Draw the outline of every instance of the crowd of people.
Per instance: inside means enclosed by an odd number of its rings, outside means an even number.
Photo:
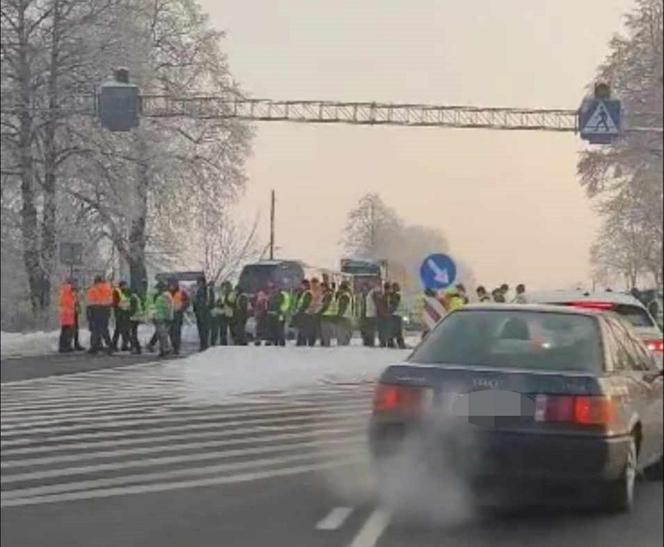
[[[363,345],[368,347],[405,348],[401,287],[395,282],[360,286],[355,294],[347,280],[336,284],[328,279],[303,279],[298,289],[293,291],[270,285],[251,296],[240,287],[225,281],[218,287],[200,277],[190,295],[176,279],[159,280],[149,292],[146,285],[132,289],[123,280],[115,285],[98,275],[82,297],[75,280],[69,279],[60,287],[59,316],[61,329],[59,352],[84,351],[79,339],[80,314],[84,303],[90,338],[89,353],[126,351],[141,355],[143,349],[138,334],[139,324],[152,324],[155,330],[145,348],[152,353],[157,347],[161,356],[180,353],[185,312],[191,309],[196,320],[200,351],[216,345],[248,345],[247,321],[254,318],[253,344],[260,345],[286,346],[287,330],[292,332],[297,346],[346,346],[350,344],[354,330],[359,330]],[[458,284],[451,289],[439,292],[425,291],[423,298],[434,298],[447,313],[469,302],[464,285]],[[504,285],[489,292],[481,286],[476,289],[477,302],[507,302],[509,286]],[[525,286],[518,285],[513,302],[526,303]],[[114,325],[113,335],[109,332],[112,317]]]

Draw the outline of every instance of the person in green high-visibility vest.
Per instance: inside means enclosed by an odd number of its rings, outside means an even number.
[[[331,341],[336,335],[337,300],[335,292],[329,285],[323,284],[324,290],[320,315],[321,325],[320,334],[321,346],[328,347],[331,345]]]
[[[291,306],[291,297],[289,292],[284,289],[273,288],[269,297],[268,308],[268,316],[269,344],[277,346],[285,346],[285,325],[288,313]]]
[[[142,350],[138,336],[138,331],[139,325],[145,321],[145,306],[144,301],[141,297],[137,289],[131,289],[129,298],[130,306],[129,310],[130,320],[129,338],[131,351],[132,354],[140,355]]]

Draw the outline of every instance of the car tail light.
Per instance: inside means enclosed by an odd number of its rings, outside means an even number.
[[[645,342],[648,349],[651,351],[659,353],[664,353],[664,341],[660,339],[661,340],[649,340]]]
[[[580,425],[610,425],[613,415],[612,399],[604,396],[564,396],[536,395],[535,421],[553,423],[570,423]]]
[[[571,302],[569,305],[576,308],[596,310],[611,310],[615,307],[611,302],[591,301],[579,301],[577,302]]]
[[[424,390],[420,388],[393,384],[378,383],[375,390],[373,402],[373,409],[374,413],[418,414],[422,409],[422,404],[424,397]]]

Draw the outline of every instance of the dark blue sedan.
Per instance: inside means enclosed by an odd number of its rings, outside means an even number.
[[[376,388],[369,440],[378,466],[389,474],[389,462],[405,448],[417,443],[427,448],[417,452],[418,465],[425,464],[431,473],[454,473],[477,498],[528,502],[557,500],[565,504],[587,499],[613,512],[631,509],[637,477],[642,474],[661,479],[663,446],[662,423],[662,365],[625,322],[611,313],[537,305],[471,305],[447,315],[421,343],[405,363],[386,368]]]

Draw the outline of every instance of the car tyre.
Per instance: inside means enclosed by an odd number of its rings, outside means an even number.
[[[607,486],[606,495],[603,501],[604,508],[609,512],[614,513],[628,512],[632,509],[634,501],[634,494],[636,485],[637,471],[637,456],[638,454],[636,440],[632,437],[630,443],[624,467],[618,479],[610,482]]]

